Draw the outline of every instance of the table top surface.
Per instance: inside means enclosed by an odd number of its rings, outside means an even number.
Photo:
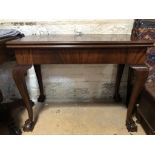
[[[148,44],[153,45],[153,41],[147,40],[145,40],[131,41],[130,35],[128,34],[86,34],[78,35],[65,34],[61,35],[47,35],[33,36],[28,36],[18,39],[10,41],[9,41],[5,44],[10,45],[31,45],[40,45],[44,44],[48,45],[57,44]]]

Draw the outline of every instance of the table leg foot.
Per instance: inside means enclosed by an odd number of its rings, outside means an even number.
[[[44,95],[40,95],[38,98],[38,102],[44,102],[46,98],[46,96]]]
[[[137,127],[136,123],[132,120],[129,121],[128,122],[127,120],[126,125],[128,132],[137,132]]]
[[[28,119],[25,121],[25,123],[23,127],[23,131],[25,132],[29,132],[33,130],[34,126],[34,122],[32,120]]]

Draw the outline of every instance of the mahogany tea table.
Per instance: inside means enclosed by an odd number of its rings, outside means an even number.
[[[153,42],[145,40],[137,41],[131,41],[130,35],[122,34],[107,34],[101,35],[93,34],[73,35],[65,34],[67,35],[28,36],[23,38],[10,41],[6,42],[6,47],[12,49],[15,53],[17,66],[13,70],[13,76],[16,84],[22,97],[28,112],[28,118],[25,122],[24,131],[32,131],[34,127],[34,122],[32,105],[30,99],[27,89],[25,78],[27,71],[34,65],[38,80],[40,91],[40,95],[38,101],[44,102],[45,96],[43,89],[41,70],[40,65],[43,64],[107,64],[117,64],[123,66],[127,64],[135,71],[135,82],[129,99],[129,103],[127,111],[126,124],[128,131],[136,131],[137,127],[132,117],[133,115],[133,111],[137,98],[142,90],[148,75],[148,68],[145,63],[146,52],[148,48],[153,46]],[[120,70],[118,70],[117,75],[115,91],[114,97],[117,102],[120,98],[119,92],[119,87],[121,79],[121,73],[123,70],[120,66]]]

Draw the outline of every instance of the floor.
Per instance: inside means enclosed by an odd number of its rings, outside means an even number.
[[[49,103],[41,104],[39,103],[34,106],[35,121],[36,120],[37,122],[33,131],[34,132],[23,132],[23,135],[47,135],[51,134],[76,135],[83,135],[87,134],[96,135],[102,134],[100,135],[145,135],[144,131],[140,125],[138,125],[138,132],[134,132],[132,133],[128,132],[125,126],[126,110],[127,110],[125,106],[125,105],[117,103],[112,103],[102,104],[100,103],[96,104],[92,103],[86,104],[87,103],[68,104],[64,103],[60,104]],[[22,126],[24,122],[27,117],[27,113],[26,110],[20,109],[18,109],[14,115],[19,116],[15,118],[21,118],[22,119],[18,120],[15,121],[20,122],[20,126]]]

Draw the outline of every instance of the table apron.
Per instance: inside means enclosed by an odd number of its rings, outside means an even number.
[[[83,48],[63,48],[57,49],[59,48],[53,49],[47,49],[21,48],[15,49],[16,60],[18,64],[144,64],[146,58],[146,54],[147,48],[141,47],[137,47],[133,48],[87,48],[89,49]]]

